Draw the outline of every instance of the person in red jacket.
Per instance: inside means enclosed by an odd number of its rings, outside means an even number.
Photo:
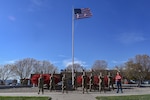
[[[123,93],[121,79],[122,81],[122,77],[119,73],[118,71],[117,73],[115,79],[117,87],[117,93],[118,93],[120,88],[121,92],[122,93]]]

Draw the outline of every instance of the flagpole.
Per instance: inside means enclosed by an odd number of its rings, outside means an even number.
[[[72,85],[74,89],[74,8],[72,6]]]
[[[74,83],[74,19],[78,19],[91,17],[92,15],[89,8],[79,9],[74,9],[73,5],[72,8],[72,83],[73,89],[75,84]],[[75,16],[76,14],[76,18],[74,18]]]

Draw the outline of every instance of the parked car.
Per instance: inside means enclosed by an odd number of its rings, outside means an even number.
[[[150,80],[146,80],[141,83],[143,84],[150,84]]]
[[[132,80],[129,80],[128,84],[137,84],[136,81]]]

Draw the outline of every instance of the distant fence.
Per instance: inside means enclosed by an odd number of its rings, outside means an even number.
[[[122,84],[122,87],[139,87],[137,86],[142,87],[150,87],[150,84],[140,84],[140,86],[137,84]],[[117,87],[115,83],[114,86],[115,87]]]
[[[0,89],[4,89],[15,88],[19,88],[28,87],[32,87],[32,85],[20,85],[16,86],[18,85],[14,86],[16,85],[10,86],[6,85],[8,86],[2,85],[0,85]]]

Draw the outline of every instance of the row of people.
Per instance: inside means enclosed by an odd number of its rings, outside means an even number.
[[[86,89],[86,92],[88,92],[88,85],[89,85],[89,90],[91,91],[93,84],[93,78],[94,80],[93,76],[92,72],[89,78],[90,80],[89,79],[89,84],[86,84],[88,83],[86,72],[83,71],[82,78],[82,92],[84,93]],[[120,74],[119,73],[118,71],[117,74],[115,78],[117,87],[117,92],[118,94],[120,88],[121,90],[122,94],[123,93],[122,89],[121,80],[122,78]],[[67,79],[65,74],[63,74],[62,81],[62,88],[61,86],[62,90],[62,92],[63,94],[65,90],[67,94],[68,90],[67,92],[68,88],[68,84]],[[98,77],[99,79],[99,80],[98,84],[100,93],[103,89],[105,93],[105,88],[104,84],[105,86],[104,80],[102,76],[102,73],[100,73]],[[38,94],[39,94],[41,90],[42,94],[44,93],[44,88],[43,90],[44,86],[43,88],[44,83],[44,79],[43,78],[41,74],[38,80],[38,87],[39,89]],[[50,77],[50,86],[49,88],[51,92],[53,88],[54,90],[56,89],[55,86],[55,76],[54,78],[53,73]],[[77,88],[76,77],[74,81],[75,82],[74,85],[76,86],[73,86]],[[108,80],[108,88],[110,84],[110,80],[111,81],[109,77]],[[111,75],[109,74],[108,74],[108,77]],[[113,88],[113,85],[112,86]]]

